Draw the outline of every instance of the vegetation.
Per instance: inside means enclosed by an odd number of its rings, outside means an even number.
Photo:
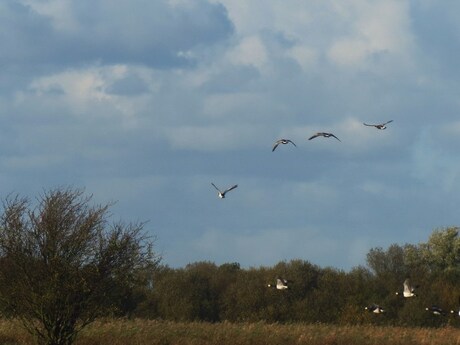
[[[269,324],[261,322],[253,323],[220,323],[216,324],[199,322],[191,322],[187,323],[167,321],[131,320],[115,320],[111,319],[97,321],[83,330],[74,344],[79,345],[126,345],[130,344],[147,345],[179,344],[184,345],[242,345],[246,344],[257,345],[301,344],[310,345],[444,345],[460,345],[460,330],[450,327],[432,329],[372,326],[342,326],[323,324]],[[17,322],[11,321],[0,321],[0,343],[12,345],[31,345],[35,343],[28,333],[22,331]]]
[[[275,322],[332,323],[342,325],[373,325],[427,327],[436,327],[444,325],[460,326],[460,319],[458,313],[460,306],[460,241],[457,228],[436,229],[426,243],[415,245],[391,245],[388,249],[372,248],[367,255],[367,267],[356,267],[348,272],[328,267],[322,268],[303,260],[293,260],[289,262],[281,262],[272,267],[242,269],[238,263],[227,263],[219,266],[209,262],[199,262],[175,269],[164,266],[157,267],[153,288],[144,291],[144,298],[131,315],[138,317],[176,321],[243,322]],[[402,291],[405,278],[410,278],[414,285],[418,285],[417,297],[405,298],[395,294]],[[283,291],[267,288],[268,283],[273,283],[278,275],[292,281],[288,290]],[[375,303],[385,308],[385,313],[377,315],[364,311],[365,307]],[[433,315],[425,309],[435,304],[446,311],[446,315]]]
[[[37,337],[40,343],[52,345],[64,345],[71,344],[80,330],[100,316],[116,313],[120,309],[128,311],[132,301],[136,285],[145,285],[143,271],[155,264],[150,244],[141,233],[142,224],[128,225],[117,223],[110,226],[106,223],[108,206],[89,206],[91,197],[84,197],[82,191],[57,189],[47,192],[38,199],[38,205],[33,209],[29,200],[16,197],[6,200],[3,213],[0,217],[0,305],[4,314],[18,318],[29,332]]]

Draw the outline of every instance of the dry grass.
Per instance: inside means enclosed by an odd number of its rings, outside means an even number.
[[[303,344],[308,345],[397,345],[460,345],[460,330],[455,328],[424,329],[416,328],[384,327],[372,326],[339,326],[319,324],[310,325],[302,324],[289,324],[243,323],[239,324],[227,323],[214,324],[204,323],[181,323],[162,321],[130,320],[101,320],[92,324],[79,335],[75,345],[180,345],[240,345],[244,344],[259,345]],[[0,344],[19,344],[23,345],[34,344],[33,340],[22,330],[17,322],[0,320]]]

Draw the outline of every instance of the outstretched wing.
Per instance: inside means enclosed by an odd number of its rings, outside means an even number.
[[[226,193],[238,187],[238,185],[233,185],[233,186],[225,190],[223,193]]]
[[[411,295],[414,290],[411,285],[409,279],[406,279],[403,284],[404,288],[404,290],[403,292],[405,296],[407,295]]]
[[[287,141],[292,144],[296,147],[298,146],[292,141],[288,139]]]
[[[221,192],[219,188],[213,183],[211,181],[212,186],[214,186],[214,187],[217,191]]]
[[[367,126],[371,126],[375,127],[377,125],[363,123],[363,125]]]
[[[384,125],[388,124],[394,121],[392,120],[390,120],[382,124]]]
[[[329,135],[335,138],[339,141],[342,141],[340,139],[333,134],[331,133],[329,133]]]
[[[277,278],[277,285],[278,289],[287,288],[288,286],[288,281],[282,278]]]
[[[275,142],[275,144],[272,149],[272,152],[276,149],[281,142],[280,140],[279,140]]]
[[[315,134],[308,139],[309,140],[311,140],[323,134],[320,133],[317,133]]]

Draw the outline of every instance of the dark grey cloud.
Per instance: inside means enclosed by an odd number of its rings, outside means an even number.
[[[224,6],[202,0],[194,1],[191,5],[173,6],[164,0],[154,1],[139,0],[135,1],[119,0],[115,1],[99,0],[86,0],[71,2],[70,12],[74,21],[71,28],[59,28],[52,17],[39,14],[31,7],[22,4],[15,0],[6,0],[0,6],[2,12],[0,54],[0,62],[3,66],[13,64],[64,65],[79,65],[96,62],[109,64],[118,63],[141,64],[157,68],[167,68],[190,65],[194,59],[184,54],[195,48],[210,45],[227,38],[234,31]]]

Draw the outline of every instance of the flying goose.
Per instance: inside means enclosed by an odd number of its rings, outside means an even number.
[[[276,281],[276,285],[272,284],[268,284],[268,287],[271,288],[275,288],[278,290],[284,290],[289,288],[288,284],[289,282],[289,281],[283,278],[278,277]]]
[[[371,126],[376,128],[380,130],[383,130],[387,128],[386,125],[394,121],[392,120],[390,120],[386,122],[381,124],[370,124],[362,123],[366,126]]]
[[[286,144],[290,143],[294,145],[295,146],[297,145],[292,141],[288,139],[280,139],[276,141],[272,149],[272,152],[276,150],[275,149],[279,146],[278,145],[282,144]]]
[[[417,296],[415,293],[415,289],[418,288],[418,284],[417,286],[412,286],[408,277],[404,282],[403,285],[404,287],[402,295],[404,298],[408,298]],[[396,292],[396,295],[401,295],[400,292]]]
[[[430,312],[434,315],[445,315],[445,313],[443,309],[435,305],[430,306],[432,307],[426,307],[426,310]]]
[[[377,314],[384,313],[385,311],[381,306],[374,304],[371,305],[364,308],[364,309],[370,312]]]
[[[225,198],[225,194],[230,191],[236,188],[237,188],[238,185],[233,185],[232,187],[225,189],[227,190],[222,191],[213,183],[211,183],[218,192],[219,199],[220,197],[221,199]]]
[[[311,140],[317,137],[321,136],[326,138],[333,137],[337,139],[339,141],[341,140],[334,135],[335,134],[323,132],[319,132],[315,134],[308,139],[309,140]]]

